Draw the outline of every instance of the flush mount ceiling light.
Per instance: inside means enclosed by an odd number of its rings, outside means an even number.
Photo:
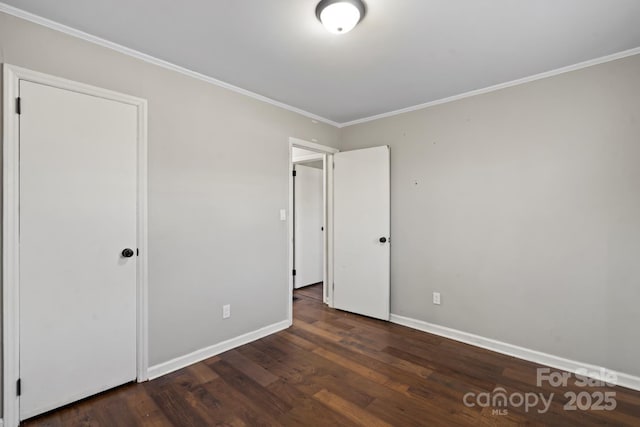
[[[365,4],[360,0],[323,0],[317,5],[316,12],[316,16],[329,32],[336,34],[344,34],[352,30],[358,24],[365,14]]]

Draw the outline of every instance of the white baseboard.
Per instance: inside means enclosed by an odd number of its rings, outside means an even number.
[[[237,347],[251,342],[288,328],[292,323],[288,320],[279,322],[222,342],[173,359],[163,363],[152,366],[148,370],[148,376],[150,380],[157,378],[219,354]]]
[[[529,361],[575,374],[579,369],[584,376],[584,370],[596,373],[603,369],[617,376],[617,385],[638,391],[640,391],[640,377],[620,372],[606,368],[576,361],[514,345],[465,332],[394,314],[390,314],[390,321],[394,323],[468,344]]]

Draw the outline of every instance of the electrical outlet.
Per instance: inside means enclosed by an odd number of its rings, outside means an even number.
[[[433,292],[433,304],[440,305],[441,303],[441,296],[439,292]]]
[[[229,304],[225,305],[223,305],[223,319],[229,318],[231,315],[231,308]]]

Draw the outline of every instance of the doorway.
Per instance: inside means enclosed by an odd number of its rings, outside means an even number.
[[[328,255],[332,247],[332,180],[332,175],[328,169],[333,162],[333,155],[339,151],[333,148],[295,138],[290,138],[289,151],[289,251],[290,280],[289,285],[289,319],[292,319],[293,290],[313,285],[317,288],[322,286],[322,301],[331,306],[332,290],[327,284],[332,283],[332,260]]]
[[[3,203],[4,224],[3,243],[3,281],[4,421],[6,426],[17,426],[20,421],[128,382],[146,380],[147,363],[146,322],[147,263],[146,251],[146,101],[132,97],[5,64],[4,106],[15,106],[4,110],[5,121]]]
[[[296,244],[302,246],[294,234],[301,228],[296,226],[295,189],[298,170],[312,162],[317,162],[321,157],[323,164],[323,235],[323,289],[317,293],[319,285],[309,286],[305,293],[321,294],[324,304],[337,309],[389,321],[390,315],[390,153],[388,145],[342,152],[302,140],[290,138],[290,153],[289,210],[292,214],[289,223],[289,265],[291,273],[289,284],[289,319],[292,320],[293,289],[313,284],[313,279],[304,279],[296,283],[297,274],[296,267],[304,263],[296,249]],[[311,231],[318,226],[311,221]]]

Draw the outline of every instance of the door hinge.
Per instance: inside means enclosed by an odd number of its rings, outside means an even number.
[[[16,392],[17,396],[21,396],[21,379],[18,379],[16,383]]]
[[[296,276],[296,269],[293,269],[292,271],[292,275],[295,276]]]
[[[292,176],[295,177],[297,176],[296,170],[293,170],[292,172]]]
[[[21,115],[21,97],[17,97],[16,100],[16,114]]]

